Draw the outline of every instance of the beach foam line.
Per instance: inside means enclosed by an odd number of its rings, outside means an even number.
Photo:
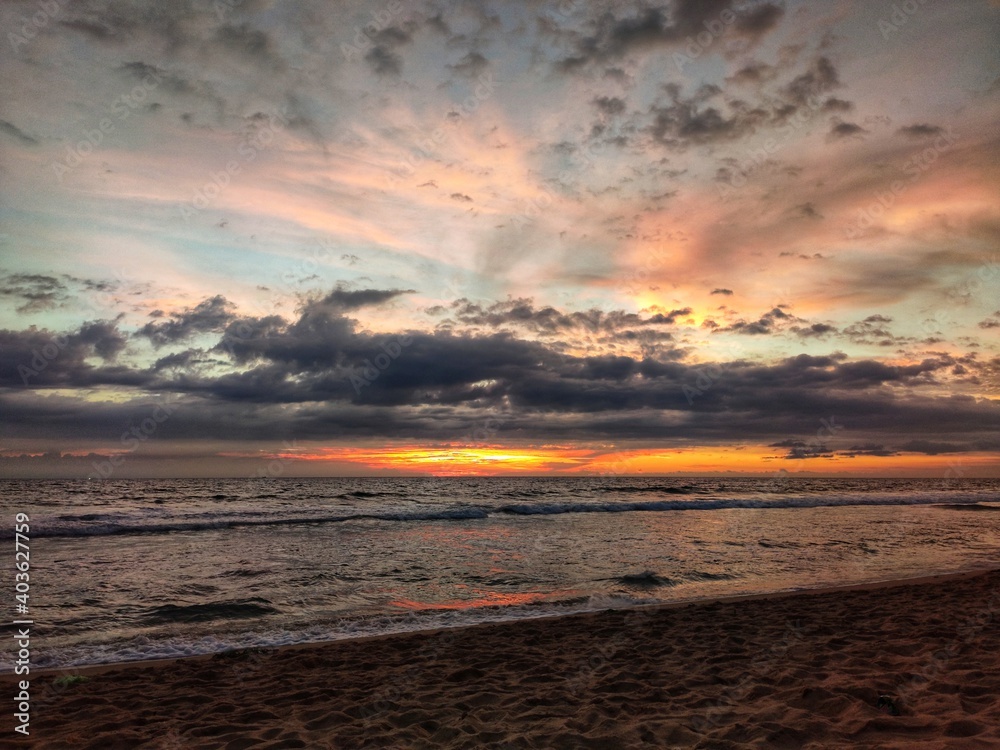
[[[41,655],[32,670],[43,674],[71,669],[86,674],[87,670],[142,663],[157,663],[181,659],[210,657],[228,652],[255,649],[275,650],[314,647],[347,641],[361,641],[413,634],[424,634],[527,621],[548,621],[613,611],[645,611],[839,593],[853,591],[866,591],[963,580],[1000,572],[998,567],[979,568],[921,574],[912,577],[881,579],[841,585],[775,589],[723,595],[678,596],[668,600],[624,594],[598,594],[553,600],[540,600],[513,606],[490,605],[456,610],[452,607],[417,609],[404,608],[398,613],[382,613],[343,619],[299,630],[279,629],[240,632],[200,637],[196,639],[142,637],[128,641],[81,645],[57,650],[51,649]],[[0,661],[0,675],[12,673],[14,664],[3,657]]]
[[[952,506],[977,506],[983,499],[981,495],[958,497],[941,493],[929,493],[925,495],[897,494],[854,496],[783,496],[764,498],[711,498],[608,502],[513,503],[496,506],[453,506],[421,511],[394,511],[276,516],[256,511],[248,511],[227,516],[213,513],[201,519],[152,522],[126,516],[119,512],[105,514],[91,513],[81,516],[61,516],[50,519],[41,517],[33,523],[33,536],[38,537],[73,537],[208,531],[238,527],[341,523],[355,521],[417,522],[479,520],[498,515],[523,516],[545,516],[575,513],[600,513],[706,511],[734,509],[789,509],[831,507],[898,506],[942,505],[945,501]],[[10,538],[13,533],[11,529],[0,530],[0,538]]]
[[[33,674],[32,697],[44,710],[44,720],[32,725],[32,740],[40,747],[72,746],[92,750],[153,745],[167,736],[186,746],[236,748],[253,746],[454,748],[516,746],[564,748],[689,747],[885,747],[984,748],[1000,746],[1000,661],[995,648],[1000,626],[992,614],[1000,603],[1000,571],[932,576],[845,589],[823,589],[632,611],[594,612],[575,616],[387,635],[328,644],[301,644],[279,649],[249,649],[221,656],[85,668],[62,687],[53,673]],[[7,674],[0,681],[13,691],[16,677]]]

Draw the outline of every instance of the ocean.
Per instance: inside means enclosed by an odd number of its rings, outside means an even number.
[[[14,609],[13,541],[15,513],[30,517],[30,601],[33,670],[211,653],[240,648],[333,640],[376,634],[742,594],[796,590],[995,567],[1000,552],[1000,504],[1000,480],[653,478],[601,476],[572,478],[425,478],[104,480],[0,481],[11,564],[5,566]],[[11,650],[4,650],[0,670],[13,671]]]

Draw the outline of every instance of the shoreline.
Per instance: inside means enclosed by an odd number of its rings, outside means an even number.
[[[910,577],[883,579],[858,583],[806,588],[791,588],[767,592],[690,598],[673,601],[612,607],[563,613],[547,613],[538,615],[470,623],[377,633],[334,639],[317,640],[278,645],[250,646],[203,654],[117,661],[87,665],[33,669],[31,674],[43,677],[56,676],[68,673],[86,676],[120,668],[155,667],[179,662],[212,660],[228,654],[251,650],[272,651],[276,652],[309,648],[318,648],[350,642],[364,642],[410,635],[429,635],[443,632],[526,622],[536,622],[588,616],[608,612],[623,612],[655,610],[801,596],[809,596],[857,590],[862,591],[965,579],[1000,571],[1000,565],[953,572],[922,574]],[[12,671],[0,672],[0,680],[14,676]],[[446,611],[429,609],[424,612]]]
[[[1000,636],[1000,568],[993,568],[897,580],[598,611],[161,660],[109,664],[73,670],[87,679],[71,686],[54,688],[56,670],[32,674],[32,737],[49,745],[96,748],[403,747],[707,748],[782,747],[986,748],[1000,746],[1000,657],[994,651]],[[893,696],[901,715],[889,715],[875,705],[882,694]],[[25,747],[3,735],[0,747]],[[11,691],[15,676],[5,673],[0,680]]]

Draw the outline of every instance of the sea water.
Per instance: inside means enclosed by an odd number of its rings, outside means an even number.
[[[30,517],[32,668],[53,668],[208,653],[243,647],[323,641],[383,633],[734,595],[823,587],[993,567],[1000,556],[1000,480],[680,479],[604,477],[104,480],[0,481],[5,528],[0,529],[13,550],[14,513]],[[5,652],[0,670],[14,668]],[[13,605],[13,568],[7,567]]]

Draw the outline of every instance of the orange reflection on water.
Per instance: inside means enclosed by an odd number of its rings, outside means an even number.
[[[445,600],[437,602],[422,602],[406,599],[400,599],[390,602],[394,606],[413,610],[436,609],[461,610],[498,606],[510,606],[527,604],[543,600],[546,596],[541,593],[510,593],[479,591],[477,599],[463,600]]]

